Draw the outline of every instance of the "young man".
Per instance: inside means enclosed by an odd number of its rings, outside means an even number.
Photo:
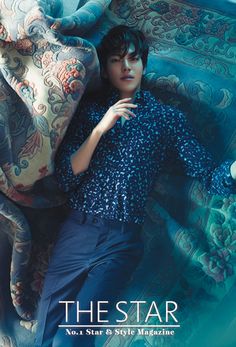
[[[80,335],[72,336],[57,325],[70,324],[77,324],[86,326],[99,324],[97,302],[106,301],[111,305],[132,274],[142,256],[143,248],[140,232],[144,219],[145,201],[162,167],[170,148],[183,163],[187,175],[200,179],[211,193],[227,195],[234,191],[235,162],[227,161],[217,167],[205,149],[198,143],[182,113],[173,107],[162,105],[148,92],[140,89],[143,72],[147,62],[148,50],[147,44],[142,33],[124,26],[114,27],[103,39],[99,51],[102,76],[107,82],[105,90],[94,98],[85,100],[80,106],[80,114],[75,116],[57,155],[56,162],[56,173],[60,188],[67,193],[70,212],[68,218],[61,228],[51,259],[39,307],[36,346],[74,346],[79,347],[94,346],[94,336]],[[105,312],[100,320],[108,319]],[[66,304],[58,301],[73,301]],[[78,307],[73,302],[79,303]]]

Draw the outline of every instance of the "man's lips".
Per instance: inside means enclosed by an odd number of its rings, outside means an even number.
[[[126,75],[128,76],[123,76],[119,79],[124,80],[133,80],[134,78],[134,76]]]

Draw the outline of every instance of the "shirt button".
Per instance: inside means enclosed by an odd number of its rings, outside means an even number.
[[[93,218],[93,220],[92,220],[94,224],[97,224],[98,223],[98,219],[97,218]]]

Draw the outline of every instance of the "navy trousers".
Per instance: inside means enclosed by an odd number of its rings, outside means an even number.
[[[82,325],[101,324],[96,321],[96,313],[92,323],[90,314],[81,314],[79,323],[77,322],[76,305],[68,305],[68,323],[65,318],[65,305],[59,304],[59,301],[79,301],[80,310],[90,310],[90,300],[95,304],[99,301],[109,301],[110,305],[114,302],[130,278],[132,273],[138,264],[143,254],[143,244],[141,236],[141,227],[135,224],[104,220],[78,211],[72,210],[68,218],[63,225],[59,233],[50,261],[38,310],[38,325],[36,335],[36,347],[91,347],[95,346],[95,338],[86,334],[73,336],[66,334],[66,329],[58,326],[63,324]],[[101,319],[109,319],[103,315]]]

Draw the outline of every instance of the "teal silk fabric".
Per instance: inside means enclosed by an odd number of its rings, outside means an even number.
[[[142,30],[147,37],[150,47],[150,54],[144,80],[144,86],[152,91],[161,102],[176,106],[185,112],[198,137],[219,163],[226,159],[236,159],[235,138],[236,80],[236,4],[228,1],[218,2],[169,0],[161,1],[142,0],[112,1],[82,1],[75,15],[62,18],[62,5],[57,1],[22,1],[0,0],[0,187],[1,191],[0,228],[0,337],[10,345],[14,342],[21,347],[32,346],[35,324],[33,319],[43,282],[48,260],[58,228],[66,213],[63,205],[64,197],[57,189],[52,179],[54,155],[64,135],[71,118],[89,81],[93,84],[98,73],[98,64],[94,47],[109,28],[118,24],[126,24]],[[123,296],[124,300],[156,300],[163,309],[166,298],[178,302],[178,317],[180,328],[175,328],[175,336],[116,336],[104,337],[103,346],[111,347],[131,346],[192,347],[232,347],[236,345],[235,326],[236,216],[235,212],[236,200],[234,194],[227,198],[208,195],[199,182],[186,178],[175,163],[171,163],[166,173],[158,179],[147,205],[148,218],[144,226],[145,256]],[[135,321],[135,311],[129,310],[129,324]],[[153,317],[152,324],[159,324],[158,320]],[[50,25],[55,25],[57,30],[49,30]]]

